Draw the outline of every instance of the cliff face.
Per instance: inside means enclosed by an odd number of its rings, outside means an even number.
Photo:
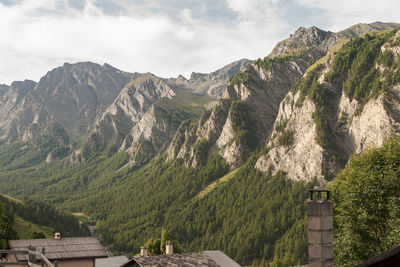
[[[4,134],[7,129],[7,125],[10,125],[10,120],[13,114],[13,112],[16,107],[21,101],[29,91],[31,91],[35,87],[36,83],[34,81],[26,80],[24,81],[20,81],[14,82],[9,86],[4,85],[0,85],[0,136]]]
[[[278,112],[279,104],[290,89],[295,80],[303,75],[311,63],[326,53],[318,47],[331,34],[313,27],[309,29],[301,28],[287,40],[278,44],[273,53],[274,57],[267,57],[248,64],[243,71],[234,76],[225,91],[218,105],[210,112],[205,114],[197,124],[183,125],[168,150],[169,158],[180,157],[185,159],[187,166],[196,167],[210,155],[216,151],[228,162],[232,169],[236,168],[245,162],[247,156],[268,137]]]
[[[128,83],[122,90],[111,105],[105,111],[102,115],[96,122],[94,128],[91,132],[87,144],[94,145],[99,149],[103,149],[110,146],[115,151],[122,147],[123,149],[127,150],[143,136],[149,137],[152,130],[157,119],[154,112],[154,104],[162,98],[172,98],[175,94],[171,87],[166,84],[163,80],[149,73],[142,75]]]
[[[358,153],[367,148],[375,146],[381,146],[391,135],[400,133],[400,119],[399,56],[400,52],[399,41],[400,32],[382,34],[373,34],[357,39],[346,44],[327,62],[319,66],[316,72],[314,84],[309,86],[308,90],[315,87],[322,92],[318,98],[311,90],[305,95],[297,86],[290,91],[281,104],[271,137],[268,141],[268,152],[257,160],[256,168],[264,172],[269,171],[275,173],[279,170],[284,170],[290,179],[299,180],[309,180],[315,177],[321,181],[334,176],[346,163],[350,154]],[[354,47],[358,47],[356,52],[347,66],[343,68],[344,64],[341,60],[352,53]],[[320,123],[326,123],[323,128]],[[306,75],[312,76],[311,71]],[[322,141],[325,135],[326,142]],[[338,62],[343,63],[341,67]]]
[[[126,83],[139,74],[131,74],[120,71],[108,65],[101,66],[97,64],[89,63],[79,63],[75,64],[66,64],[47,73],[35,86],[33,82],[26,81],[22,91],[25,95],[19,93],[11,107],[2,104],[1,108],[9,109],[12,113],[8,121],[3,124],[2,131],[4,137],[10,140],[19,138],[26,142],[32,140],[48,132],[49,125],[56,124],[65,129],[70,139],[76,141],[93,126],[95,121],[115,98]]]

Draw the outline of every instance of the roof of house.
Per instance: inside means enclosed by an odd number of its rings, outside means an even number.
[[[45,255],[49,260],[62,259],[87,258],[108,257],[105,251],[97,239],[93,237],[75,237],[73,238],[47,239],[38,239],[16,240],[10,240],[9,243],[10,248],[14,250],[25,250],[29,246],[35,247],[37,252],[41,252],[44,247],[45,249]],[[16,254],[17,261],[22,261],[27,260],[28,255],[24,254]]]
[[[218,250],[212,251],[205,251],[196,253],[192,252],[159,255],[155,256],[136,256],[128,262],[120,266],[125,266],[125,264],[135,262],[142,267],[152,266],[150,267],[167,266],[197,266],[220,267],[240,267],[240,265],[235,262],[228,256],[222,252]]]
[[[115,257],[103,258],[96,258],[95,261],[95,266],[98,267],[118,267],[122,264],[128,261],[128,258],[125,256],[113,256]]]
[[[378,267],[399,266],[400,266],[400,247],[395,247],[376,256],[371,258],[364,262],[357,265],[356,267],[367,267],[371,266]]]

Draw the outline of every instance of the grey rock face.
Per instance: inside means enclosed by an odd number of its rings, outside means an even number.
[[[147,110],[151,114],[155,114],[151,111],[152,105],[162,98],[170,98],[176,94],[162,79],[148,73],[141,76],[127,84],[114,101],[105,111],[101,117],[96,122],[94,129],[91,134],[103,142],[103,146],[112,145],[117,147],[121,146],[128,134],[132,135],[127,139],[131,142],[126,141],[123,146],[126,148],[139,138],[141,129],[137,127],[133,129],[134,126],[139,123],[145,128],[143,124],[152,124],[153,119],[151,115],[146,115]]]
[[[303,27],[298,28],[289,38],[282,41],[278,43],[268,57],[274,57],[295,52],[302,48],[306,48],[310,47],[324,51],[323,43],[327,41],[335,33],[324,31],[316,27],[311,27],[307,29]]]
[[[322,166],[324,158],[323,155],[323,150],[316,142],[317,133],[315,124],[312,115],[315,110],[315,106],[313,102],[307,99],[301,107],[296,107],[295,103],[298,100],[299,94],[294,95],[290,91],[280,106],[279,114],[278,114],[274,129],[268,142],[270,149],[267,154],[259,158],[256,164],[256,168],[265,172],[271,170],[273,175],[280,170],[285,171],[290,179],[297,180],[304,180],[306,177],[310,179],[316,177],[319,181],[323,180]],[[278,125],[286,124],[284,131],[293,133],[292,144],[288,146],[279,143],[279,139],[283,132],[278,130]]]
[[[26,95],[19,98],[19,103],[16,102],[12,109],[13,113],[8,123],[3,124],[2,136],[9,139],[16,138],[21,138],[25,141],[29,141],[46,132],[46,128],[53,123],[56,123],[65,129],[68,135],[71,140],[77,140],[93,126],[95,121],[115,98],[127,82],[139,75],[122,72],[108,65],[101,66],[97,64],[86,62],[87,63],[66,64],[49,72],[44,76],[40,80],[33,89],[29,90],[25,89]]]
[[[17,81],[12,83],[11,86],[0,85],[0,137],[6,130],[6,125],[9,124],[13,114],[13,112],[16,107],[21,101],[29,91],[30,91],[35,87],[36,83],[34,81],[27,80],[23,81]]]

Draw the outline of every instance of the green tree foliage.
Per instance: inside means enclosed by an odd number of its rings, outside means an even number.
[[[203,164],[207,162],[209,146],[208,140],[204,138],[199,140],[194,144],[194,154],[197,161],[198,162],[201,164]]]
[[[31,236],[30,238],[33,239],[45,239],[46,237],[44,233],[39,231],[34,231]]]
[[[159,238],[151,238],[146,241],[145,245],[148,249],[149,255],[156,255],[165,254],[166,252],[166,245],[169,240],[173,245],[173,251],[174,253],[178,253],[182,252],[182,249],[178,241],[172,239],[171,235],[167,232],[167,230],[163,228],[161,232],[161,237]]]
[[[246,83],[250,78],[250,74],[244,71],[241,71],[236,74],[230,79],[230,84],[233,85],[246,84]]]
[[[0,200],[0,249],[5,249],[7,245],[8,240],[12,240],[18,238],[17,234],[14,229],[13,229],[9,219],[6,215],[5,209],[3,204]]]
[[[288,61],[294,61],[305,56],[310,50],[309,48],[304,47],[299,49],[296,51],[280,56],[274,57],[272,58],[268,56],[263,59],[258,58],[255,62],[256,65],[264,69],[271,70],[275,64]]]
[[[393,247],[400,243],[400,147],[400,138],[392,138],[381,148],[369,149],[361,154],[352,157],[347,167],[339,175],[332,185],[335,220],[335,262],[341,266],[352,266]]]
[[[386,33],[377,33],[367,34],[362,37],[357,37],[347,43],[338,51],[333,60],[330,70],[325,76],[325,80],[332,83],[338,84],[343,87],[344,93],[352,99],[355,99],[361,103],[365,103],[370,99],[376,97],[381,93],[400,81],[400,59],[394,60],[393,53],[387,49],[382,52],[381,46],[390,40],[395,34],[397,30],[396,29]],[[376,64],[381,64],[386,69],[382,71],[376,68]]]
[[[284,130],[279,137],[278,140],[279,145],[287,146],[291,146],[293,143],[293,131],[289,130]]]
[[[233,129],[235,130],[237,143],[243,146],[250,148],[250,150],[255,150],[257,143],[257,137],[255,133],[255,126],[250,117],[249,112],[249,108],[247,104],[243,101],[239,100],[232,101],[230,108],[230,118],[232,122]]]
[[[15,216],[13,215],[16,214],[20,216],[24,219],[33,223],[50,227],[54,228],[54,232],[60,232],[64,237],[79,236],[88,236],[89,232],[87,226],[80,224],[76,217],[72,215],[62,212],[50,205],[29,199],[25,198],[22,203],[15,202],[8,199],[4,197],[0,196],[0,200],[5,204],[6,208],[12,212],[11,216]],[[35,232],[34,234],[44,234]]]

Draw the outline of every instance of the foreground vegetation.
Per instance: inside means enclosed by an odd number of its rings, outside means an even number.
[[[400,138],[392,138],[381,148],[370,149],[359,155],[352,157],[347,167],[338,176],[333,185],[333,197],[335,220],[335,261],[340,266],[352,266],[394,247],[400,243],[400,147]]]

